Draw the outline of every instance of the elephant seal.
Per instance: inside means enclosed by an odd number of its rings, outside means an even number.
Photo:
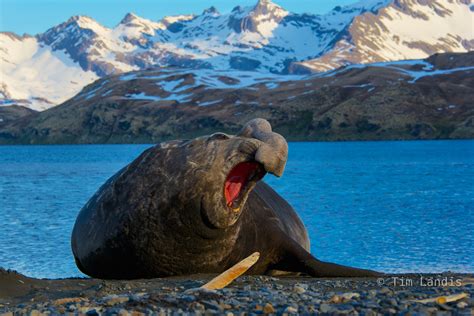
[[[302,222],[290,205],[269,186],[261,180],[267,172],[281,177],[287,160],[288,147],[284,137],[273,132],[269,123],[261,118],[250,121],[235,137],[220,133],[191,140],[172,141],[159,144],[143,152],[139,157],[108,180],[81,210],[75,223],[72,234],[72,249],[78,268],[91,277],[107,279],[126,279],[149,278],[200,273],[221,273],[255,251],[261,252],[260,260],[247,272],[251,274],[263,274],[273,270],[301,272],[317,277],[376,276],[377,272],[348,267],[320,261],[311,255],[308,234]]]

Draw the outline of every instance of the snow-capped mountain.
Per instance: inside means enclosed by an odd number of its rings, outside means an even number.
[[[235,133],[251,118],[260,117],[268,119],[275,130],[292,140],[334,140],[472,138],[474,134],[474,52],[437,54],[425,59],[377,63],[362,65],[350,65],[327,72],[307,75],[282,75],[257,72],[231,70],[154,68],[107,76],[87,85],[77,95],[60,105],[46,111],[36,112],[18,106],[0,107],[0,144],[79,143],[155,143],[166,139],[187,138],[219,131]]]
[[[99,78],[94,72],[83,69],[63,50],[55,50],[41,42],[34,37],[26,36],[20,37],[11,33],[0,33],[0,105],[18,104],[41,110],[54,106],[75,95],[85,85]]]
[[[86,84],[106,75],[156,67],[205,68],[217,70],[248,70],[281,74],[325,71],[349,64],[387,61],[403,59],[424,58],[436,52],[465,52],[474,48],[474,8],[470,0],[365,0],[349,6],[336,7],[327,14],[321,15],[291,13],[269,0],[261,0],[253,7],[235,7],[230,13],[222,14],[212,7],[197,15],[167,17],[157,23],[128,13],[114,29],[105,27],[89,17],[77,16],[34,37],[20,37],[11,33],[0,33],[1,80],[0,85],[0,104],[23,104],[33,108],[42,110],[57,104],[73,96]]]
[[[396,0],[374,13],[366,13],[356,16],[348,27],[346,31],[333,47],[318,58],[293,65],[293,70],[300,69],[302,65],[309,70],[318,72],[332,69],[349,64],[424,58],[430,55],[441,52],[464,52],[474,50],[474,7],[469,0]]]

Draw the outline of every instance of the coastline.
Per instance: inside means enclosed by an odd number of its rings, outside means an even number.
[[[38,314],[105,315],[198,314],[222,314],[226,315],[259,314],[357,314],[369,315],[384,314],[451,314],[474,315],[474,274],[445,273],[439,274],[418,274],[388,275],[383,278],[344,278],[320,279],[301,276],[242,276],[223,290],[211,291],[200,290],[199,287],[211,279],[213,275],[198,275],[140,280],[103,280],[84,278],[50,279],[33,279],[12,271],[0,269],[0,315]],[[416,302],[428,298],[445,297],[433,302]],[[449,303],[449,297],[462,294],[462,296]]]
[[[330,137],[296,137],[290,136],[286,138],[289,143],[333,143],[382,142],[425,142],[448,141],[474,141],[474,134],[463,137],[402,137],[384,137],[380,138],[376,137],[350,137],[346,138]],[[72,142],[49,142],[47,141],[33,142],[29,140],[11,141],[7,141],[0,138],[0,147],[21,146],[101,146],[108,145],[112,146],[119,145],[148,145],[152,146],[160,143],[178,139],[189,139],[204,136],[206,134],[194,134],[192,135],[182,135],[170,138],[138,140],[136,142],[128,140],[110,142],[108,141]],[[226,133],[232,135],[237,131],[231,131]]]

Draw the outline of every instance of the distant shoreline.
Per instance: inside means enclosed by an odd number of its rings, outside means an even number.
[[[288,143],[339,143],[378,142],[424,142],[451,141],[474,141],[474,136],[469,138],[437,138],[429,139],[431,138],[423,139],[353,139],[331,140],[306,140],[304,139],[300,140],[288,138]],[[163,141],[151,142],[141,142],[133,143],[135,142],[113,143],[45,143],[27,143],[23,142],[19,143],[3,143],[0,139],[0,147],[17,146],[82,146],[95,145],[99,146],[108,145],[114,146],[127,145],[147,145],[152,146],[164,142],[169,141],[175,139],[168,139]],[[174,138],[177,139],[184,139],[182,138]],[[198,137],[203,135],[199,135]]]

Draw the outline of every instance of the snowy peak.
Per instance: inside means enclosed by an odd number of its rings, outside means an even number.
[[[468,1],[462,0],[396,0],[389,5],[380,9],[376,15],[364,14],[356,17],[350,29],[355,38],[354,42],[368,54],[368,45],[369,41],[376,45],[379,57],[378,61],[384,61],[401,59],[424,58],[438,52],[465,52],[474,48],[474,33],[473,29],[474,13],[469,8]]]
[[[62,51],[53,51],[51,47],[39,42],[37,38],[29,36],[18,37],[9,33],[0,33],[0,106],[4,105],[19,104],[33,109],[44,110],[58,104],[75,95],[84,86],[99,78],[94,72],[85,71],[66,54]]]
[[[288,12],[278,5],[269,0],[259,0],[257,4],[255,6],[250,13],[254,15],[255,16],[266,16],[271,15],[277,17],[282,17],[287,16]]]
[[[144,35],[148,35],[153,36],[157,30],[164,29],[167,27],[161,23],[142,18],[138,16],[133,13],[127,13],[118,25],[114,28],[115,37],[121,38],[126,41],[130,41],[134,39],[138,39]]]
[[[175,23],[188,21],[194,19],[196,16],[193,14],[189,14],[191,15],[184,15],[168,16],[163,18],[160,22],[162,24],[166,27],[167,27],[170,25]]]
[[[72,16],[69,20],[46,31],[45,33],[38,35],[38,38],[55,49],[63,49],[69,44],[77,46],[84,42],[89,40],[94,37],[104,33],[105,28],[90,17],[84,16]]]
[[[359,14],[367,12],[376,13],[379,9],[388,5],[392,2],[398,0],[363,0],[353,4],[342,6],[337,6],[332,10],[341,13],[346,14],[355,12]],[[431,0],[426,0],[429,1]]]
[[[229,18],[229,25],[236,33],[249,32],[261,33],[264,36],[270,36],[272,32],[289,12],[279,6],[268,0],[259,0],[255,7],[247,8],[238,7],[234,8],[230,17]]]
[[[168,16],[159,21],[148,20],[130,12],[113,28],[107,28],[88,16],[74,16],[67,21],[29,39],[22,39],[5,35],[0,42],[0,88],[13,99],[43,98],[56,102],[65,88],[60,85],[54,93],[45,88],[46,82],[31,83],[22,76],[32,71],[62,78],[63,74],[49,63],[34,59],[41,55],[44,61],[55,60],[63,70],[69,66],[68,78],[80,72],[84,72],[83,80],[61,80],[76,93],[84,81],[108,75],[156,67],[205,68],[215,71],[242,70],[268,73],[323,72],[347,65],[424,58],[435,53],[448,52],[463,52],[474,50],[474,34],[473,30],[474,12],[472,0],[363,0],[350,5],[336,7],[328,13],[320,15],[291,13],[269,0],[260,0],[253,6],[244,7],[238,6],[228,13],[220,13],[213,6],[199,15],[186,15]],[[13,81],[20,86],[13,87]]]
[[[447,1],[431,0],[432,1],[424,0],[393,0],[392,7],[397,9],[401,12],[406,13],[410,13],[421,18],[426,18],[427,16],[423,14],[424,8],[428,8],[435,11],[438,15],[443,16],[453,12],[448,8],[454,4],[455,5],[463,4],[469,6],[472,0],[451,0]]]
[[[78,15],[70,18],[69,20],[53,29],[64,30],[72,30],[76,29],[90,30],[94,32],[95,33],[100,33],[106,28],[100,24],[92,18],[88,16]]]
[[[392,0],[363,0],[350,5],[340,6],[334,7],[331,11],[324,15],[318,17],[318,20],[320,20],[321,26],[325,29],[336,29],[341,30],[348,26],[352,23],[353,19],[362,14],[369,13],[376,14],[378,10],[388,5]]]
[[[441,52],[466,52],[474,49],[474,34],[473,30],[474,12],[469,8],[470,0],[395,0],[391,2],[374,3],[372,9],[368,10],[368,6],[362,6],[358,4],[351,6],[355,10],[364,10],[354,16],[345,33],[340,36],[338,41],[320,57],[300,63],[296,63],[291,67],[292,71],[309,71],[320,72],[350,64],[391,61],[409,59],[420,59]]]
[[[128,12],[120,22],[119,24],[128,24],[133,23],[140,19],[137,15],[131,12]]]
[[[220,14],[220,12],[213,6],[211,6],[211,7],[204,10],[202,14],[203,15],[219,16]]]
[[[153,29],[159,29],[164,28],[162,24],[158,22],[154,22],[150,20],[143,18],[140,17],[133,13],[127,13],[121,21],[117,26],[116,28],[119,28],[120,26],[133,27],[137,27]]]

